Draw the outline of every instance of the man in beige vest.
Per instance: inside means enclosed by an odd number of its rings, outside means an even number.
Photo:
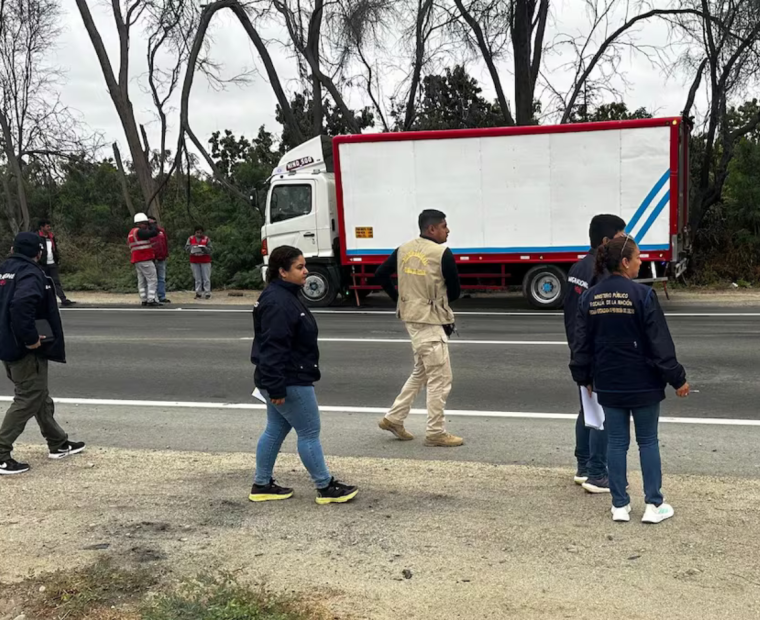
[[[455,319],[449,304],[460,297],[460,282],[453,253],[443,245],[447,241],[449,233],[445,214],[436,210],[424,210],[419,217],[420,237],[405,244],[396,250],[376,272],[376,280],[397,304],[397,316],[404,322],[411,339],[414,356],[414,369],[388,414],[379,423],[380,428],[390,432],[401,440],[411,440],[415,437],[404,428],[404,423],[417,396],[423,387],[427,387],[427,402],[428,416],[425,446],[451,447],[463,445],[463,439],[446,432],[444,424],[444,408],[453,383],[448,348],[448,337],[453,332]],[[393,285],[391,276],[398,273],[398,293]]]

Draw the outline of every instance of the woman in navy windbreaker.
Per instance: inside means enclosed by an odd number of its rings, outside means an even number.
[[[308,274],[301,250],[287,245],[275,249],[270,256],[267,275],[268,285],[255,305],[253,315],[255,336],[250,360],[256,366],[254,380],[267,401],[267,426],[259,440],[256,452],[256,469],[254,482],[249,498],[253,502],[287,499],[293,496],[293,489],[278,486],[272,477],[274,465],[284,439],[293,427],[297,431],[299,456],[317,486],[317,504],[344,503],[353,499],[358,493],[357,487],[340,483],[331,476],[326,465],[320,440],[320,417],[313,384],[321,378],[319,367],[318,330],[315,319],[298,297]]]
[[[661,491],[662,477],[658,437],[658,423],[660,404],[665,398],[665,386],[670,383],[680,398],[690,394],[685,371],[677,361],[675,347],[655,292],[652,288],[632,281],[638,274],[641,264],[639,248],[631,236],[614,238],[598,250],[596,269],[598,274],[606,270],[612,275],[585,293],[579,305],[571,370],[576,383],[597,393],[599,403],[604,409],[608,440],[608,462],[610,489],[613,503],[612,514],[614,521],[630,521],[630,498],[627,492],[627,453],[630,442],[630,418],[633,417],[640,457],[646,504],[642,523],[659,523],[673,516],[673,508],[665,502]]]

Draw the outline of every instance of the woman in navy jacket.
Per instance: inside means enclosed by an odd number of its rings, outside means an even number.
[[[317,487],[317,504],[346,503],[357,495],[358,488],[340,483],[331,476],[326,465],[320,440],[320,417],[313,384],[320,379],[317,323],[311,313],[300,300],[300,292],[306,281],[307,271],[304,257],[299,249],[289,246],[281,246],[274,250],[269,259],[267,278],[269,283],[254,308],[253,316],[255,336],[250,360],[256,367],[254,377],[255,384],[266,398],[267,408],[267,426],[259,440],[256,452],[256,469],[254,482],[249,499],[255,501],[288,499],[293,496],[293,489],[278,486],[272,477],[273,468],[282,443],[292,428],[297,431],[299,456]]]
[[[641,264],[639,248],[631,236],[614,238],[598,250],[596,268],[598,274],[606,270],[612,275],[584,294],[579,305],[571,370],[576,383],[597,393],[599,403],[604,409],[608,440],[608,462],[610,489],[613,503],[612,511],[613,521],[630,521],[630,498],[627,492],[627,453],[630,442],[630,418],[633,417],[640,456],[646,503],[643,523],[658,523],[673,516],[673,508],[664,502],[661,490],[662,476],[658,437],[658,423],[660,404],[665,398],[665,386],[670,383],[680,398],[690,394],[685,371],[677,361],[675,347],[655,292],[652,288],[632,281],[638,274]]]

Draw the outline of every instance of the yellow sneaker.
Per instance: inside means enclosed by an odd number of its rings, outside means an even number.
[[[424,445],[430,447],[457,447],[463,445],[464,441],[463,438],[445,432],[437,435],[428,435],[425,440]]]
[[[391,432],[396,437],[400,440],[405,441],[413,440],[414,436],[406,430],[402,424],[393,423],[385,417],[379,422],[378,426],[383,430]]]

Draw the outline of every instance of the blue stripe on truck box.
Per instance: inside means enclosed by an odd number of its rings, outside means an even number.
[[[589,246],[557,246],[553,247],[515,247],[493,248],[484,247],[482,248],[450,248],[455,255],[484,254],[541,254],[564,253],[585,253],[589,251]],[[394,251],[391,249],[358,249],[345,251],[348,256],[363,256],[390,255]],[[643,252],[666,251],[670,249],[669,244],[662,244],[660,245],[641,245],[639,249]]]
[[[670,178],[670,170],[668,170],[653,187],[629,222],[625,230],[626,233],[630,234],[638,223],[657,195],[659,193]],[[641,238],[637,236],[636,241],[638,242]]]

